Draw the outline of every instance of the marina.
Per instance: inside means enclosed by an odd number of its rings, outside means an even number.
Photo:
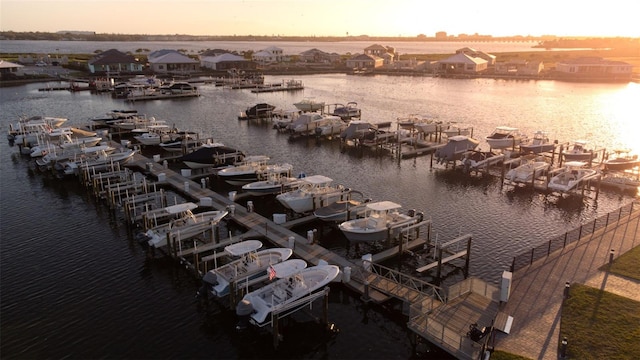
[[[92,216],[113,218],[107,222],[128,239],[125,230],[142,221],[144,212],[173,205],[178,197],[212,210],[230,211],[218,228],[207,226],[172,238],[164,249],[174,265],[166,266],[159,250],[153,258],[142,257],[154,276],[176,265],[187,270],[167,276],[167,285],[161,291],[181,297],[192,299],[198,287],[189,283],[214,267],[222,248],[243,239],[259,237],[271,246],[293,248],[295,256],[314,266],[322,260],[341,268],[340,284],[331,284],[329,293],[318,293],[311,303],[326,301],[327,306],[325,322],[322,306],[313,306],[324,330],[334,324],[341,330],[332,349],[339,349],[343,357],[388,357],[399,353],[408,355],[425,341],[449,356],[464,358],[477,356],[488,337],[479,343],[467,337],[471,321],[487,328],[493,320],[498,329],[503,317],[497,310],[496,292],[500,270],[509,269],[513,256],[496,254],[497,259],[487,260],[488,235],[496,231],[512,232],[510,222],[522,223],[521,219],[502,219],[495,225],[491,215],[482,212],[482,223],[470,212],[462,212],[451,198],[458,199],[460,189],[466,192],[464,206],[475,208],[489,196],[493,207],[511,209],[532,198],[525,212],[538,212],[546,194],[533,192],[523,196],[523,190],[501,190],[501,162],[476,164],[487,169],[486,176],[462,176],[460,163],[436,164],[430,156],[401,156],[383,146],[356,146],[343,144],[340,139],[319,141],[313,136],[293,140],[257,122],[236,121],[237,111],[259,101],[244,98],[229,106],[228,113],[211,115],[225,120],[187,126],[179,121],[178,127],[200,130],[213,126],[217,139],[250,153],[257,153],[267,139],[280,145],[266,147],[271,158],[294,163],[294,170],[330,175],[338,184],[353,185],[378,201],[388,199],[425,212],[424,220],[419,227],[408,229],[406,239],[388,248],[363,247],[359,250],[334,243],[341,237],[331,225],[322,226],[311,216],[293,217],[269,197],[263,199],[245,194],[237,187],[218,181],[214,171],[197,169],[185,173],[176,155],[152,146],[146,147],[122,168],[102,173],[97,172],[79,176],[94,198],[107,199],[109,211],[103,214],[101,200],[90,206]],[[567,207],[580,192],[547,202],[546,212],[570,217],[571,227],[580,221],[571,214],[614,211],[621,195],[602,192],[596,201],[591,195],[595,193],[589,185],[577,211]],[[379,339],[400,339],[397,346],[377,350],[376,355],[351,353],[344,342],[358,332],[357,328],[373,331]],[[261,338],[276,353],[289,350],[295,336],[290,329],[300,329],[301,312],[280,318],[278,329]],[[175,309],[176,301],[149,311],[163,313],[162,319],[189,318],[190,323],[180,322],[180,332],[194,333],[192,317],[201,313],[187,305],[186,311]],[[235,328],[235,316],[207,315],[206,334],[218,333],[220,327]],[[45,193],[74,183],[68,180],[56,185],[43,174],[34,174],[31,182],[46,182]],[[507,245],[509,255],[527,251],[527,237],[516,236],[519,240]],[[439,337],[437,327],[443,322],[440,316],[455,320],[446,325],[459,339]],[[535,236],[544,238],[568,225],[563,218],[562,224],[545,228]],[[416,183],[429,188],[447,187],[448,191],[411,191]],[[391,181],[404,189],[402,193],[386,186],[373,187],[371,183],[385,184]],[[134,240],[125,246],[134,254],[140,253],[140,244]],[[232,309],[218,310],[216,304],[209,304],[206,312],[224,314]],[[219,356],[224,357],[242,352],[229,346]],[[475,132],[488,134],[493,126],[477,126]],[[217,96],[211,89],[204,86],[199,89],[207,97]],[[83,201],[82,191],[74,188],[73,201]],[[363,117],[367,117],[368,102],[359,100]],[[269,98],[265,101],[285,108],[281,100]],[[392,328],[386,336],[380,336],[378,328]],[[232,135],[241,133],[253,140],[248,142]],[[301,97],[292,95],[286,103],[295,103]],[[359,325],[362,316],[368,317],[369,325]],[[308,89],[314,82],[310,76],[304,79]],[[179,119],[168,110],[162,117]],[[222,332],[221,337],[233,339],[237,336]],[[548,215],[537,214],[546,223],[550,223]],[[22,170],[22,158],[12,166]],[[242,93],[232,92],[224,95],[243,97]],[[381,315],[389,305],[393,314]],[[180,354],[198,353],[195,347]],[[398,148],[394,142],[387,141],[388,148]],[[530,216],[532,224],[540,223],[536,216]],[[388,319],[400,316],[399,325]],[[598,210],[588,205],[598,201]],[[229,193],[234,191],[239,195],[231,199]],[[487,261],[504,265],[487,266]],[[286,219],[278,218],[275,214],[286,214]],[[469,222],[475,226],[465,226],[459,221]],[[123,143],[113,141],[112,145],[121,147]],[[20,186],[11,192],[27,190]],[[139,290],[144,293],[150,290],[142,286]],[[434,198],[426,202],[425,193]],[[446,177],[455,168],[455,176]],[[153,296],[143,296],[148,303]],[[310,149],[319,155],[309,156]],[[149,281],[148,272],[141,274]],[[406,151],[410,143],[402,143]],[[105,106],[115,108],[109,101]]]

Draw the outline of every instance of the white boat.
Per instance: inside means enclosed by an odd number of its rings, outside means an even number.
[[[533,137],[524,142],[521,142],[520,147],[521,152],[526,153],[532,153],[536,154],[545,152],[549,152],[554,150],[558,142],[552,142],[549,137],[547,133],[541,130],[537,130],[539,131],[534,132]]]
[[[340,117],[336,117],[332,118],[329,117],[323,121],[323,123],[317,125],[315,132],[315,136],[329,136],[341,134],[344,129],[346,129],[347,125]]]
[[[73,175],[78,175],[80,170],[84,168],[93,168],[97,170],[102,168],[106,168],[118,164],[123,164],[129,162],[138,151],[132,149],[128,149],[123,151],[109,153],[105,151],[100,151],[91,156],[85,157],[78,159],[69,159],[64,163],[63,172],[64,176]]]
[[[301,115],[301,111],[297,109],[277,109],[272,112],[272,118],[273,128],[280,130],[285,129],[294,121]]]
[[[168,217],[172,218],[169,222],[155,226],[145,232],[143,238],[150,247],[158,248],[167,245],[167,234],[188,229],[191,225],[204,224],[215,225],[227,215],[227,211],[214,210],[196,214],[191,211],[195,209],[193,202],[166,207],[154,218],[157,219]]]
[[[168,125],[164,124],[159,124],[155,125],[150,125],[145,128],[145,131],[138,135],[134,136],[134,139],[138,141],[141,144],[147,146],[159,145],[161,143],[165,141],[170,140],[170,135],[171,129]]]
[[[444,162],[460,160],[462,159],[464,154],[475,149],[479,145],[479,141],[475,139],[462,135],[458,135],[449,137],[448,142],[443,146],[437,149],[434,154],[435,157],[439,163],[444,163]]]
[[[298,189],[283,193],[276,196],[276,199],[285,207],[297,213],[306,213],[331,204],[337,201],[342,200],[347,197],[351,190],[341,185],[335,186],[332,185],[333,179],[322,175],[312,175],[301,179],[303,183]]]
[[[520,165],[508,171],[505,176],[505,180],[507,180],[516,183],[532,183],[532,181],[540,176],[550,168],[550,164],[542,158],[527,158],[523,157],[521,160]]]
[[[231,185],[240,186],[253,182],[264,180],[269,178],[269,176],[278,175],[290,177],[293,166],[290,164],[285,163],[281,164],[268,164],[269,158],[270,157],[263,155],[246,156],[243,161],[236,165],[225,168],[218,171],[217,175],[226,182]]]
[[[215,297],[220,298],[229,294],[230,288],[230,284],[239,280],[249,280],[264,274],[268,267],[286,260],[293,254],[293,250],[288,248],[271,248],[258,251],[262,246],[261,242],[257,240],[248,240],[226,246],[224,250],[227,254],[236,259],[230,262],[209,271],[203,277],[203,284],[209,297]],[[304,260],[298,260],[305,264]]]
[[[438,129],[439,124],[427,116],[415,114],[411,114],[411,115],[397,119],[398,127],[409,130],[415,130],[422,133],[426,134],[430,134],[435,133]]]
[[[361,120],[351,120],[348,124],[346,128],[341,132],[340,136],[343,141],[355,140],[359,141],[363,141],[370,140],[374,139],[378,131],[378,126],[374,124]]]
[[[249,194],[255,196],[283,193],[296,189],[303,183],[300,177],[290,177],[275,173],[276,174],[269,174],[267,180],[257,181],[242,185],[242,189]]]
[[[342,222],[364,216],[366,209],[366,203],[370,200],[368,199],[361,201],[352,199],[340,200],[331,204],[315,210],[314,215],[319,219],[326,222]]]
[[[548,184],[548,188],[554,191],[563,192],[568,192],[574,189],[583,181],[587,180],[598,172],[593,169],[586,168],[587,163],[580,161],[570,161],[565,163],[562,171],[561,171],[550,179]]]
[[[640,159],[637,154],[630,154],[630,150],[618,150],[614,151],[616,154],[615,156],[607,159],[603,162],[605,170],[610,171],[619,171],[630,170],[640,166]]]
[[[361,118],[361,110],[358,106],[356,102],[348,102],[347,105],[340,104],[336,104],[332,112],[330,112],[331,115],[338,116],[343,120],[349,120],[353,118]]]
[[[48,170],[55,164],[71,160],[72,161],[78,161],[82,159],[91,158],[97,156],[97,154],[109,154],[114,152],[116,148],[106,145],[97,145],[97,146],[73,148],[61,149],[56,149],[39,158],[35,161],[40,170]]]
[[[338,266],[325,264],[305,268],[293,273],[281,274],[276,268],[275,273],[277,280],[245,295],[236,308],[236,312],[241,324],[246,316],[251,324],[261,327],[271,323],[270,315],[274,312],[278,313],[309,305],[304,301],[325,287],[338,276],[340,272]]]
[[[345,236],[351,242],[369,242],[382,241],[387,239],[392,228],[402,225],[410,225],[418,222],[419,218],[414,214],[404,214],[400,213],[401,205],[390,201],[377,202],[367,203],[364,217],[343,222],[338,226]]]
[[[454,123],[450,123],[445,125],[446,128],[442,129],[442,131],[446,136],[450,138],[454,136],[460,136],[458,135],[467,136],[471,136],[472,128],[470,127],[462,126]]]
[[[96,146],[102,139],[101,137],[84,137],[72,138],[69,134],[65,134],[58,141],[39,141],[38,145],[35,146],[30,149],[30,157],[40,157],[52,152],[75,148],[88,147]]]
[[[191,169],[195,169],[211,167],[219,167],[232,166],[239,163],[244,160],[245,156],[243,152],[237,149],[226,146],[221,143],[207,143],[209,144],[204,144],[194,151],[181,157],[180,160]]]
[[[315,113],[306,113],[300,115],[297,119],[287,126],[287,130],[296,135],[304,135],[317,134],[316,132],[318,128],[327,127],[330,129],[322,130],[327,132],[335,127],[340,130],[332,133],[340,133],[346,126],[341,118],[337,116]]]
[[[325,104],[324,102],[318,102],[311,98],[305,98],[300,101],[295,103],[294,102],[294,106],[301,111],[306,112],[313,112],[321,110],[324,108]]]
[[[171,152],[183,152],[184,149],[188,149],[199,148],[202,144],[202,142],[196,138],[196,134],[189,132],[181,132],[176,134],[177,136],[171,139],[162,142],[158,145],[166,151]]]
[[[518,128],[511,127],[505,126],[498,126],[491,134],[485,137],[485,140],[489,145],[491,149],[499,149],[514,148],[520,144],[523,139],[522,135],[518,132]]]
[[[570,147],[567,151],[561,151],[565,161],[589,161],[595,158],[598,154],[593,150],[587,148],[587,141],[583,140],[576,140]]]

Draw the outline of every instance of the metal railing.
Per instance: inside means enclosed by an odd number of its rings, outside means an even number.
[[[568,245],[579,240],[584,237],[604,228],[605,232],[613,229],[608,230],[607,228],[610,224],[614,224],[626,217],[629,217],[634,213],[634,208],[638,206],[633,202],[620,208],[616,211],[607,214],[581,225],[575,229],[553,238],[542,244],[518,255],[513,258],[510,270],[512,272],[530,265],[534,262],[549,255],[555,251],[562,249]]]

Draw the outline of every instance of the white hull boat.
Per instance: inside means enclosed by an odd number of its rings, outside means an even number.
[[[391,232],[391,236],[395,236],[399,226],[406,225],[411,225],[419,222],[419,215],[411,214],[403,214],[399,212],[400,205],[390,201],[380,201],[366,204],[365,217],[347,221],[339,224],[339,228],[345,236],[351,242],[374,242],[387,240]]]
[[[587,162],[595,158],[598,155],[592,150],[587,148],[587,142],[583,140],[576,140],[570,148],[569,150],[561,152],[565,161],[585,161]]]
[[[551,190],[564,193],[575,189],[581,182],[589,179],[598,172],[593,169],[585,168],[586,162],[574,161],[569,162],[565,163],[563,171],[554,176],[549,180],[548,187]]]
[[[452,161],[461,160],[464,154],[475,149],[479,145],[478,141],[472,138],[463,135],[451,136],[448,141],[444,146],[437,149],[434,154],[439,163],[443,163],[448,161]]]
[[[300,178],[285,176],[278,174],[272,174],[267,180],[257,181],[242,185],[242,189],[249,194],[254,196],[258,196],[283,193],[297,189],[303,182]]]
[[[319,219],[326,222],[342,222],[361,217],[364,215],[367,203],[351,199],[347,200],[340,200],[334,203],[315,210],[314,215]]]
[[[320,135],[339,134],[346,126],[343,120],[337,116],[314,113],[310,113],[308,114],[302,114],[286,128],[294,135],[308,135],[313,134]],[[321,133],[325,132],[325,134]]]
[[[340,273],[338,266],[332,265],[316,265],[318,266],[308,267],[292,274],[278,274],[277,269],[275,274],[277,280],[245,295],[236,308],[236,312],[239,317],[241,323],[247,316],[249,322],[254,325],[261,327],[271,323],[271,319],[270,315],[274,312],[278,313],[309,305],[304,300],[322,289],[335,279]]]
[[[265,274],[268,267],[282,262],[288,259],[293,253],[292,249],[286,248],[272,248],[261,250],[257,250],[262,247],[262,243],[257,240],[247,240],[225,247],[225,252],[236,260],[232,261],[207,272],[203,277],[203,283],[210,298],[221,298],[229,294],[231,283],[241,280],[250,280]]]
[[[540,176],[548,170],[551,165],[543,159],[522,159],[521,164],[515,168],[509,170],[505,176],[506,180],[516,183],[532,183],[534,179],[538,178]]]
[[[164,208],[154,219],[164,218],[168,217],[171,219],[167,223],[161,224],[151,228],[144,233],[143,239],[149,247],[158,248],[167,245],[167,234],[188,229],[191,225],[202,224],[215,225],[223,219],[229,212],[216,210],[195,214],[192,211],[195,207],[193,203],[186,203],[171,206]]]
[[[104,167],[108,167],[117,164],[124,164],[130,161],[137,152],[136,150],[129,149],[124,151],[111,153],[101,152],[91,157],[83,158],[73,161],[70,160],[65,163],[63,171],[64,175],[78,175],[81,168],[91,168],[98,169]]]
[[[277,195],[276,198],[283,206],[297,213],[307,213],[336,202],[342,200],[348,196],[351,190],[340,185],[336,186],[331,185],[333,179],[320,175],[312,175],[301,179],[303,183],[298,189]]]
[[[491,149],[501,149],[514,148],[520,144],[523,139],[517,128],[510,127],[506,126],[499,126],[490,135],[485,137],[486,142],[488,143]]]
[[[530,141],[520,143],[520,148],[521,152],[526,153],[532,153],[536,154],[553,151],[556,147],[556,143],[552,142],[549,138],[546,132],[542,131],[536,131]]]

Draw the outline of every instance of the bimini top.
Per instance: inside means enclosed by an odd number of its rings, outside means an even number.
[[[271,271],[275,271],[275,278],[285,278],[295,274],[299,272],[307,267],[306,261],[299,259],[290,259],[285,261],[271,265],[267,270],[267,275]]]
[[[228,253],[233,256],[241,256],[247,253],[260,249],[263,245],[261,241],[257,240],[248,240],[240,242],[224,247],[224,250]]]
[[[312,184],[317,185],[329,183],[333,181],[333,179],[323,175],[310,175],[312,176],[307,176],[302,178],[303,181]]]
[[[379,202],[369,203],[365,206],[370,210],[383,212],[381,211],[387,211],[397,209],[402,207],[398,204],[390,201],[381,201]]]
[[[187,203],[178,204],[166,207],[163,209],[169,214],[178,214],[187,211],[196,209],[199,206],[196,204],[191,202],[187,202]]]

